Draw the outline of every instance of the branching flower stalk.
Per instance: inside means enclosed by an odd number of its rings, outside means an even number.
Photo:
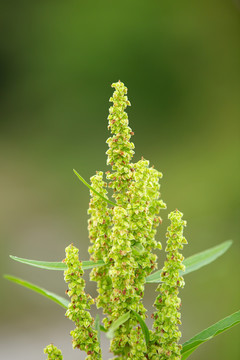
[[[110,100],[114,104],[110,108],[108,117],[110,130],[112,135],[107,141],[109,148],[107,152],[107,164],[111,165],[112,170],[106,173],[108,184],[103,180],[103,172],[99,171],[91,179],[90,203],[88,212],[90,216],[88,223],[89,235],[91,244],[89,248],[90,260],[95,262],[101,260],[106,264],[91,271],[90,278],[97,282],[98,296],[95,301],[98,308],[102,308],[104,315],[103,323],[106,332],[122,316],[127,315],[127,320],[115,329],[110,347],[115,359],[123,360],[132,359],[137,360],[144,359],[179,360],[181,347],[178,343],[180,336],[178,325],[180,321],[178,287],[183,286],[183,281],[178,272],[183,269],[182,261],[183,257],[178,252],[185,241],[182,235],[182,231],[185,224],[181,219],[181,212],[175,212],[170,214],[172,225],[168,228],[167,259],[162,275],[162,283],[157,290],[161,292],[155,303],[157,311],[154,315],[154,324],[149,343],[147,343],[141,327],[139,321],[144,322],[147,314],[142,302],[144,293],[146,278],[157,266],[157,255],[152,252],[162,247],[160,242],[155,241],[156,229],[162,221],[159,215],[160,210],[167,207],[160,197],[160,187],[159,180],[163,177],[160,172],[149,166],[149,162],[143,158],[137,162],[133,164],[134,145],[130,140],[133,132],[128,123],[128,116],[125,110],[130,103],[127,97],[127,88],[120,81],[112,85],[115,90]],[[88,311],[94,300],[84,292],[85,283],[82,278],[83,272],[78,256],[78,249],[71,245],[66,248],[66,256],[65,263],[68,268],[65,272],[65,280],[69,285],[68,294],[72,300],[65,315],[75,323],[76,328],[71,333],[73,340],[73,347],[86,351],[88,360],[101,359],[101,351],[97,332],[94,327],[94,320]],[[107,187],[112,189],[115,206],[109,206]]]
[[[98,171],[91,178],[91,185],[74,170],[78,178],[90,191],[89,216],[88,225],[90,244],[89,249],[90,261],[79,261],[78,255],[79,250],[71,244],[66,248],[66,257],[62,263],[33,260],[10,256],[14,260],[39,268],[64,271],[64,278],[68,286],[67,293],[71,301],[24,280],[10,275],[4,275],[6,279],[33,290],[54,301],[66,309],[66,315],[76,326],[71,332],[73,348],[85,351],[87,360],[102,360],[102,353],[100,345],[101,331],[110,339],[110,350],[114,357],[113,360],[186,360],[200,344],[229,329],[240,322],[240,310],[223,319],[192,337],[182,345],[180,343],[181,333],[179,329],[181,322],[179,289],[184,287],[183,275],[196,270],[212,262],[225,252],[232,244],[231,240],[192,256],[185,260],[180,251],[187,242],[183,234],[186,223],[181,212],[177,210],[170,213],[168,217],[171,223],[167,229],[166,258],[163,269],[153,272],[157,267],[156,249],[161,250],[162,246],[155,238],[157,227],[162,221],[159,215],[161,209],[165,209],[167,205],[161,200],[159,180],[163,177],[161,173],[149,165],[149,161],[143,158],[135,163],[132,160],[134,153],[134,144],[130,141],[133,132],[128,123],[128,116],[125,110],[130,103],[127,97],[127,88],[120,81],[111,85],[115,90],[110,100],[114,104],[110,107],[108,119],[111,136],[108,140],[107,163],[112,169],[106,173],[106,182],[102,171]],[[158,283],[157,292],[159,293],[154,303],[156,311],[152,314],[153,322],[152,329],[149,330],[145,322],[147,311],[142,303],[146,283]],[[95,300],[85,292],[85,282],[83,278],[83,269],[91,268],[90,279],[97,283],[98,296]],[[48,360],[64,360],[61,351],[51,343],[44,350]],[[101,325],[99,313],[94,320],[90,312],[91,307],[95,302],[96,308],[101,308],[104,316]]]
[[[162,220],[158,216],[160,208],[164,208],[165,204],[160,200],[159,187],[159,179],[163,175],[149,166],[149,162],[143,159],[135,164],[131,162],[134,146],[130,139],[133,133],[128,124],[128,118],[125,108],[130,105],[126,95],[127,89],[122,82],[111,85],[116,89],[110,101],[114,103],[109,112],[109,128],[113,136],[107,140],[109,146],[107,163],[112,166],[112,173],[107,171],[107,179],[111,181],[108,186],[114,190],[113,197],[116,202],[116,207],[109,209],[98,196],[91,192],[89,229],[90,239],[94,244],[90,249],[91,259],[96,260],[102,259],[108,264],[100,270],[96,268],[92,272],[92,279],[105,279],[98,281],[98,292],[97,305],[103,307],[103,311],[108,316],[103,320],[107,330],[113,322],[130,310],[134,310],[144,319],[146,310],[141,302],[144,292],[145,279],[156,267],[156,255],[152,254],[152,249],[161,248],[161,244],[157,244],[154,238],[156,233],[155,229]],[[132,313],[130,319],[117,330],[111,344],[111,351],[124,359],[131,358],[142,359],[147,350],[143,335],[138,326],[138,322]],[[92,185],[95,190],[106,196],[106,191],[103,187],[102,173],[98,173],[92,180]]]

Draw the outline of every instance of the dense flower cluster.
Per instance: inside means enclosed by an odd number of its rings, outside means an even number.
[[[63,358],[61,350],[60,350],[52,344],[48,345],[44,350],[44,353],[48,355],[47,360],[63,360]]]
[[[186,267],[182,264],[184,257],[179,252],[187,242],[183,234],[183,230],[186,225],[186,221],[182,220],[183,214],[177,210],[170,213],[169,218],[171,222],[166,235],[168,239],[166,249],[167,255],[167,259],[162,270],[161,275],[162,282],[156,290],[160,292],[154,304],[158,311],[153,315],[154,319],[154,327],[155,331],[152,335],[152,346],[150,347],[149,358],[153,360],[157,359],[166,360],[181,360],[181,345],[178,344],[181,336],[178,326],[181,322],[180,318],[181,316],[180,311],[181,301],[178,295],[179,291],[178,288],[182,288],[184,285],[183,277],[179,275],[179,271],[184,271]]]
[[[158,212],[166,206],[160,197],[160,185],[161,173],[149,166],[149,162],[143,158],[137,162],[133,164],[134,145],[130,140],[133,133],[128,124],[128,116],[124,109],[131,104],[127,97],[127,88],[120,81],[112,85],[115,89],[114,93],[110,100],[114,104],[110,108],[108,117],[110,130],[112,135],[107,141],[109,148],[107,152],[107,164],[111,165],[112,171],[106,172],[108,184],[103,180],[103,172],[98,172],[91,179],[88,229],[91,244],[89,248],[90,260],[96,262],[100,260],[104,262],[102,266],[93,268],[90,275],[91,280],[96,281],[98,294],[96,301],[97,308],[101,308],[106,316],[103,320],[105,331],[109,329],[113,336],[110,346],[110,350],[118,360],[141,360],[145,359],[158,360],[179,360],[181,347],[178,343],[181,335],[178,329],[180,322],[178,287],[182,287],[184,283],[178,272],[185,269],[182,263],[183,257],[178,251],[186,241],[182,234],[185,223],[181,218],[182,214],[176,211],[168,215],[172,222],[167,234],[167,259],[161,275],[162,283],[157,289],[160,293],[155,302],[157,312],[153,314],[154,320],[153,329],[150,333],[150,340],[148,344],[141,327],[146,317],[146,310],[142,303],[144,293],[146,278],[157,266],[157,255],[152,252],[161,248],[161,243],[155,241],[156,228],[162,222]],[[86,351],[88,360],[102,360],[97,331],[94,328],[94,321],[89,312],[90,306],[94,302],[90,296],[85,294],[85,283],[82,278],[83,272],[81,264],[78,258],[78,250],[71,244],[66,250],[66,262],[65,280],[69,285],[68,295],[72,298],[66,314],[77,326],[71,333],[73,340],[73,347]],[[111,325],[116,323],[119,318],[125,318],[122,322],[112,330]],[[107,188],[110,188],[114,202],[109,200]]]
[[[86,360],[98,360],[102,359],[100,346],[98,341],[97,332],[93,327],[94,325],[94,320],[88,311],[87,311],[94,302],[90,295],[86,295],[84,290],[85,286],[85,282],[82,278],[83,272],[81,263],[78,258],[78,249],[72,245],[71,245],[66,248],[66,258],[64,261],[67,266],[67,269],[64,273],[65,280],[68,284],[68,288],[67,292],[71,300],[66,313],[66,316],[76,324],[76,328],[70,332],[73,339],[73,348],[78,348],[85,351],[88,355]]]
[[[91,259],[97,260],[102,259],[107,263],[102,269],[94,269],[91,277],[98,281],[99,292],[98,305],[103,307],[104,313],[108,315],[103,321],[106,329],[123,314],[130,310],[134,310],[144,319],[146,310],[141,301],[144,294],[144,286],[146,277],[156,268],[156,256],[152,251],[157,248],[161,248],[161,244],[155,241],[156,226],[162,221],[158,215],[161,208],[165,207],[159,192],[160,187],[159,180],[163,175],[148,164],[148,160],[142,159],[136,163],[131,162],[134,146],[130,139],[133,133],[128,124],[128,116],[124,110],[130,104],[127,98],[127,89],[122,82],[111,85],[116,89],[111,100],[114,106],[110,107],[109,122],[109,128],[113,136],[107,140],[109,146],[107,163],[112,166],[112,173],[107,171],[108,186],[113,189],[113,194],[116,204],[113,208],[107,209],[107,203],[91,191],[89,230],[90,239],[94,244],[90,249]],[[142,333],[137,326],[138,322],[132,314],[130,319],[117,330],[111,344],[111,351],[116,355],[125,354],[124,358],[142,359],[146,350],[146,345]],[[98,173],[95,177],[91,178],[93,188],[102,195],[106,197],[107,193],[102,178],[102,173]]]

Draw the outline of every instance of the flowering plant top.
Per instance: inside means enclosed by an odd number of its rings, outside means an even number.
[[[106,173],[108,184],[103,180],[103,172],[98,172],[91,179],[91,197],[89,211],[90,218],[88,223],[89,237],[92,244],[89,250],[91,260],[95,262],[103,260],[104,266],[91,270],[91,280],[97,281],[97,289],[99,294],[96,300],[97,307],[102,308],[105,315],[103,322],[106,332],[117,320],[129,313],[128,319],[117,328],[113,335],[110,347],[111,352],[120,359],[154,359],[163,353],[163,342],[167,349],[164,354],[164,358],[171,358],[173,353],[176,359],[180,359],[181,346],[177,344],[181,336],[178,327],[180,315],[179,309],[180,305],[177,288],[184,283],[178,275],[179,269],[183,270],[183,256],[178,253],[177,249],[182,248],[182,244],[187,242],[179,235],[185,224],[181,219],[182,214],[177,211],[171,214],[173,230],[168,245],[173,247],[168,267],[169,271],[168,281],[171,285],[167,294],[163,286],[158,289],[165,298],[161,305],[156,303],[156,309],[154,326],[147,344],[139,323],[139,317],[144,321],[146,317],[146,310],[142,302],[147,277],[157,266],[157,256],[153,251],[162,247],[160,243],[155,240],[157,226],[162,222],[158,212],[166,207],[160,196],[160,186],[159,181],[162,177],[162,173],[149,166],[149,162],[143,158],[137,162],[133,164],[134,145],[131,141],[131,137],[134,133],[129,126],[128,116],[125,110],[130,103],[127,97],[127,88],[120,81],[111,85],[115,90],[110,100],[113,104],[109,110],[109,129],[112,135],[108,140],[107,161],[112,170]],[[112,189],[115,206],[109,206],[107,188]],[[78,346],[73,339],[74,347],[84,348],[86,340],[81,335]],[[93,353],[87,352],[92,359],[101,358],[98,348]],[[73,305],[69,305],[68,316]],[[169,331],[164,330],[167,323]],[[169,315],[171,320],[169,324]]]
[[[131,359],[136,360],[146,359],[151,360],[186,360],[199,345],[240,322],[240,310],[199,333],[182,345],[180,344],[181,334],[179,327],[181,321],[179,289],[184,287],[183,276],[204,266],[215,260],[231,246],[232,242],[228,241],[193,256],[185,260],[180,251],[187,242],[183,234],[186,223],[181,212],[175,209],[169,215],[170,224],[167,229],[166,238],[166,258],[163,269],[157,271],[157,259],[156,250],[161,250],[162,246],[155,238],[157,228],[162,222],[159,212],[167,207],[160,196],[160,180],[163,174],[158,171],[143,158],[133,163],[134,146],[130,139],[134,134],[129,125],[126,109],[130,104],[127,95],[127,88],[120,81],[111,85],[115,90],[110,100],[114,104],[109,108],[108,126],[112,136],[108,139],[107,162],[111,167],[111,171],[106,172],[106,182],[100,170],[91,179],[90,185],[74,170],[79,179],[90,189],[90,196],[88,228],[90,243],[89,249],[90,260],[81,262],[78,255],[79,251],[72,243],[66,249],[66,256],[63,262],[49,262],[25,259],[11,256],[14,260],[33,266],[50,270],[64,270],[64,279],[68,286],[66,292],[71,301],[14,276],[4,275],[7,279],[33,290],[54,301],[66,309],[66,315],[76,326],[71,332],[73,348],[87,352],[86,360],[101,360],[100,332],[104,331],[110,340],[110,351],[114,354],[114,359],[125,360]],[[150,315],[153,319],[152,329],[149,330],[145,322],[147,311],[142,302],[147,283],[158,283],[157,290],[158,294],[154,303],[155,311]],[[97,283],[98,296],[95,300],[85,292],[84,270],[91,268],[90,279]],[[62,360],[63,356],[60,350],[51,343],[44,350],[48,360]],[[98,314],[94,320],[90,313],[93,304],[102,309],[104,317],[102,326]]]

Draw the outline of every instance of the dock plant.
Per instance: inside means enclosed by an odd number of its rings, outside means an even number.
[[[11,256],[14,260],[43,269],[63,271],[65,281],[68,286],[67,293],[69,300],[14,276],[4,275],[7,279],[33,290],[47,297],[66,309],[65,316],[74,323],[71,333],[73,348],[85,352],[87,360],[102,360],[102,351],[100,341],[101,332],[105,334],[110,341],[110,351],[114,359],[125,360],[129,359],[170,360],[186,359],[196,350],[199,345],[240,322],[240,310],[199,333],[183,344],[181,342],[181,292],[184,286],[185,275],[206,265],[218,258],[231,246],[232,242],[228,240],[212,248],[185,259],[182,252],[187,242],[184,236],[186,221],[178,209],[171,211],[168,216],[169,221],[167,225],[165,256],[160,242],[155,240],[158,226],[162,224],[161,212],[167,208],[160,195],[160,181],[163,174],[157,170],[144,157],[133,163],[134,145],[131,139],[134,134],[129,124],[126,108],[130,106],[125,85],[121,81],[111,84],[115,90],[110,100],[112,104],[109,110],[108,125],[111,135],[108,139],[107,164],[111,167],[105,174],[99,170],[87,183],[75,169],[74,171],[80,181],[90,189],[90,195],[88,228],[90,241],[88,261],[79,260],[79,249],[71,243],[65,250],[65,259],[61,262],[49,262],[25,259]],[[150,315],[153,320],[152,329],[148,328],[145,321],[149,315],[143,304],[143,297],[149,283],[157,283],[157,296],[154,304],[154,311]],[[85,269],[91,269],[90,280],[95,281],[98,294],[96,299],[85,293],[85,283],[83,276]],[[63,356],[60,350],[51,343],[44,350],[48,360],[62,360]],[[94,319],[90,312],[93,305],[98,308],[103,319],[101,324],[99,313]],[[163,268],[157,271],[159,257],[165,260]]]

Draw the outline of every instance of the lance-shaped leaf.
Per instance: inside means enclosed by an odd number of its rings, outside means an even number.
[[[133,310],[131,310],[133,314],[134,314],[138,321],[140,325],[145,338],[146,344],[148,344],[149,340],[149,330],[145,322],[138,313]]]
[[[184,276],[196,270],[200,269],[200,268],[209,264],[225,253],[229,248],[232,244],[232,240],[229,240],[202,252],[196,254],[190,257],[186,258],[183,262],[185,266],[185,270],[184,272],[180,271],[180,276]],[[146,283],[157,283],[161,282],[161,274],[162,270],[159,270],[146,277]]]
[[[44,269],[51,270],[59,270],[63,271],[67,269],[67,267],[65,263],[61,262],[50,262],[34,260],[27,259],[21,258],[14,256],[10,255],[10,258],[14,260],[25,264]],[[84,270],[89,269],[96,267],[102,266],[105,264],[103,260],[98,260],[97,262],[89,261],[82,261],[82,267]]]
[[[62,297],[40,287],[31,283],[16,277],[9,275],[4,275],[4,279],[5,278],[8,280],[18,284],[27,288],[44,296],[55,302],[64,308],[67,309],[69,302],[68,300]]]
[[[112,339],[114,337],[114,333],[119,327],[121,325],[127,321],[130,317],[130,311],[126,313],[119,317],[116,321],[112,323],[106,334],[106,336],[110,339]]]
[[[100,197],[105,201],[113,206],[116,206],[116,204],[103,196],[98,192],[89,184],[85,181],[81,175],[74,169],[73,170],[75,174],[84,185],[86,186],[92,191]]]
[[[211,339],[217,335],[223,332],[240,323],[240,310],[236,312],[225,318],[221,320],[215,324],[204,330],[183,344],[182,351],[182,358],[180,359],[184,360],[188,358],[192,352],[196,350],[198,346],[207,341]]]
[[[212,262],[222,255],[229,249],[232,244],[232,240],[228,240],[220,244],[209,249],[192,256],[185,259],[183,262],[186,267],[186,270],[181,275],[186,274],[194,271]]]

